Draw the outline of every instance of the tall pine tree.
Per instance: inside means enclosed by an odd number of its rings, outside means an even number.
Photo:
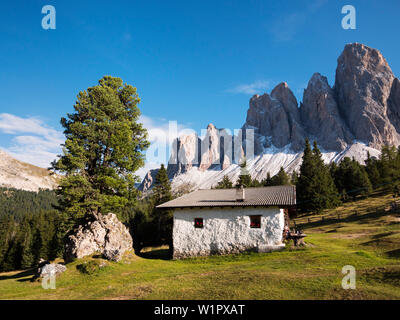
[[[169,180],[165,166],[162,164],[156,175],[153,189],[153,193],[152,197],[154,205],[152,216],[157,226],[156,242],[162,243],[166,243],[172,245],[172,211],[169,210],[159,209],[155,207],[166,202],[172,200],[171,184]]]
[[[139,178],[133,174],[144,165],[144,156],[143,152],[148,146],[147,131],[139,121],[140,111],[137,105],[140,100],[134,87],[123,83],[122,79],[106,76],[100,79],[98,85],[79,93],[74,107],[75,112],[60,120],[65,130],[66,139],[63,150],[63,155],[52,164],[53,169],[64,174],[61,179],[58,194],[62,196],[60,202],[61,209],[74,219],[93,213],[104,212],[114,212],[118,215],[127,205],[132,206],[135,202],[137,194],[135,183]]]
[[[239,177],[237,181],[236,186],[240,186],[242,185],[245,187],[250,187],[252,184],[252,179],[249,172],[247,168],[247,162],[246,158],[243,158],[239,165],[240,167],[240,172]]]
[[[262,182],[264,187],[265,186],[272,186],[272,180],[270,172],[269,171],[267,172],[267,176]]]
[[[346,194],[345,198],[350,197],[354,198],[359,195],[367,195],[371,192],[372,188],[368,175],[364,167],[355,160],[348,157],[345,157],[339,164],[338,166],[334,165],[331,165],[331,173],[334,178],[335,184],[339,192],[342,196]]]
[[[373,187],[373,188],[377,188],[379,185],[381,180],[380,175],[379,168],[378,170],[379,165],[379,161],[375,158],[371,157],[369,151],[367,154],[367,158],[365,162],[366,166],[365,167],[367,173],[370,181]]]
[[[218,183],[215,188],[218,189],[226,189],[233,188],[233,184],[232,182],[227,175],[224,175],[223,179],[220,181]]]
[[[282,166],[279,171],[271,180],[271,185],[275,186],[286,185],[290,185],[290,179],[289,177],[284,170]]]
[[[303,161],[300,168],[300,174],[299,176],[296,190],[299,209],[304,212],[319,212],[326,208],[331,208],[337,206],[339,203],[339,196],[333,180],[330,174],[328,167],[324,164],[321,153],[318,148],[317,143],[315,142],[312,150],[308,139],[306,139],[303,157]]]

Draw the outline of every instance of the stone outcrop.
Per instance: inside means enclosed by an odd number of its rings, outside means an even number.
[[[338,65],[336,71],[336,76],[334,89],[336,93],[339,110],[344,120],[356,139],[368,144],[372,147],[378,148],[383,144],[399,145],[400,141],[400,136],[388,117],[387,103],[391,92],[394,76],[388,64],[383,56],[378,50],[370,48],[362,44],[355,43],[346,45],[343,52],[338,59]]]
[[[211,166],[220,164],[220,154],[219,137],[219,133],[217,129],[213,124],[209,124],[207,128],[207,133],[201,144],[201,155],[200,170],[204,171],[210,168]]]
[[[224,170],[234,163],[239,163],[240,159],[244,156],[243,144],[241,135],[234,135],[226,129],[218,129],[211,122],[207,128],[205,136],[201,139],[196,134],[182,135],[173,141],[171,149],[171,154],[167,169],[168,176],[171,180],[180,175],[184,174],[193,168],[196,168],[202,172],[209,170]],[[148,192],[152,188],[158,169],[154,169],[148,171],[138,189],[144,192]]]
[[[201,154],[200,155],[201,144],[201,140],[196,133],[182,135],[173,141],[171,148],[171,154],[167,170],[169,177],[172,178],[177,175],[184,173],[189,170],[194,166],[198,166],[200,162]]]
[[[72,260],[97,253],[102,254],[104,258],[114,261],[119,261],[122,257],[125,251],[132,249],[133,245],[132,238],[128,230],[117,218],[115,214],[111,213],[105,215],[100,214],[91,216],[86,222],[80,225],[67,237],[67,241],[65,246],[64,259],[68,262]]]
[[[155,180],[155,178],[159,169],[152,169],[148,171],[145,176],[138,188],[140,190],[146,192],[144,191],[150,190]]]
[[[266,93],[260,96],[255,94],[250,100],[246,121],[242,129],[254,129],[257,142],[255,146],[255,150],[256,154],[262,152],[263,148],[267,148],[272,145],[278,148],[281,148],[290,144],[293,151],[300,151],[303,145],[305,136],[304,131],[300,123],[300,114],[296,98],[286,83],[281,83],[272,90],[271,95]]]
[[[201,158],[199,168],[202,172],[208,169],[215,169],[215,168],[223,170],[230,166],[235,160],[239,156],[234,154],[235,150],[234,145],[235,141],[233,136],[225,129],[217,129],[213,124],[209,124],[207,128],[207,132],[204,138],[201,142]],[[239,152],[240,154],[240,147]]]
[[[335,99],[335,95],[333,90],[329,85],[326,77],[323,76],[318,73],[315,73],[310,80],[307,87],[304,92],[303,101],[302,105],[300,109],[302,122],[305,130],[312,137],[318,137],[317,140],[320,146],[326,150],[343,150],[347,144],[350,144],[354,138],[340,116],[338,106]]]
[[[397,78],[395,78],[392,84],[391,92],[388,101],[388,118],[395,128],[397,132],[400,132],[400,80]]]

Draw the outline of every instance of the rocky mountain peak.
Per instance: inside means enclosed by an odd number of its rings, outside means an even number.
[[[195,165],[198,165],[200,161],[200,156],[201,140],[195,132],[191,134],[182,135],[173,141],[171,148],[171,154],[168,165],[167,170],[169,177],[173,177],[179,174],[184,173],[189,170]],[[151,175],[145,180],[149,181],[152,177]],[[153,174],[155,177],[156,171],[152,171],[152,176]]]
[[[347,71],[354,72],[357,68],[359,72],[368,71],[381,72],[385,74],[393,77],[392,71],[388,64],[386,60],[379,50],[372,48],[360,43],[350,43],[345,46],[343,51],[338,60],[338,65],[339,71]]]
[[[256,153],[261,153],[264,149],[273,145],[276,147],[281,148],[290,144],[292,149],[297,151],[301,149],[304,138],[304,131],[300,123],[300,115],[297,100],[286,82],[278,84],[272,91],[270,96],[266,93],[261,96],[253,96],[250,102],[246,121],[243,127],[245,129],[254,129],[256,137],[261,138],[262,141],[256,141],[255,150]]]
[[[400,137],[387,115],[388,111],[388,99],[391,92],[394,76],[387,62],[381,53],[377,50],[358,43],[346,45],[343,52],[338,59],[338,65],[336,71],[335,85],[334,88],[340,113],[355,138],[373,147],[378,148],[383,144],[391,144],[398,145],[400,142]]]
[[[340,116],[333,89],[329,86],[327,78],[318,73],[314,73],[310,80],[306,89],[304,90],[303,101],[300,111],[301,115],[302,123],[307,134],[311,138],[316,138],[320,146],[326,150],[342,150],[346,147],[347,143],[351,143],[353,138]]]
[[[205,137],[201,143],[201,155],[200,170],[204,171],[211,167],[212,165],[216,165],[220,163],[220,148],[219,144],[220,142],[219,137],[219,133],[215,126],[211,122],[207,127],[207,132]]]
[[[299,109],[296,98],[286,82],[279,83],[272,91],[270,95],[266,94],[260,96],[256,95],[251,98],[244,128],[253,128],[261,141],[256,141],[255,149],[257,153],[262,153],[264,149],[272,145],[279,148],[289,145],[292,150],[296,152],[302,150],[305,137],[317,140],[321,147],[330,151],[342,151],[356,140],[360,141],[374,148],[378,148],[383,144],[391,144],[398,145],[400,141],[400,119],[399,85],[383,55],[377,50],[362,44],[355,43],[346,45],[338,60],[334,89],[329,84],[327,78],[319,73],[314,73],[304,91],[303,100]]]
[[[315,73],[314,73],[308,83],[307,89],[311,89],[315,91],[322,91],[326,92],[330,90],[332,90],[328,83],[327,77],[324,76],[317,72]]]

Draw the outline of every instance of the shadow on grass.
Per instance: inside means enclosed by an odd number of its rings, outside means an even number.
[[[372,239],[379,239],[384,237],[389,236],[395,233],[393,232],[385,232],[383,233],[382,233],[374,235],[371,236]]]
[[[0,281],[3,280],[8,280],[15,279],[21,282],[28,281],[32,280],[30,279],[32,278],[25,279],[21,279],[30,276],[34,276],[35,270],[36,269],[30,269],[28,270],[22,271],[18,273],[11,275],[4,275],[0,276]]]
[[[297,229],[305,229],[324,226],[328,226],[334,224],[348,222],[358,222],[362,224],[366,224],[370,223],[370,219],[378,218],[389,215],[393,215],[393,211],[382,211],[378,212],[372,212],[360,215],[358,214],[353,214],[348,216],[344,218],[339,219],[335,217],[331,218],[324,218],[324,220],[314,221],[315,222],[296,223]],[[333,232],[335,231],[330,231]]]
[[[172,258],[169,249],[158,249],[149,251],[146,252],[142,252],[138,254],[138,256],[147,259],[152,259],[167,260],[171,260]]]
[[[394,258],[400,259],[400,249],[394,249],[396,250],[387,251],[386,253],[389,257]]]

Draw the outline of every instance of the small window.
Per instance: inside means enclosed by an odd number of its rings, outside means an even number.
[[[252,215],[254,216],[250,216],[250,227],[253,228],[261,228],[261,216],[259,215]]]
[[[203,218],[195,218],[194,220],[194,224],[195,228],[203,228]]]

